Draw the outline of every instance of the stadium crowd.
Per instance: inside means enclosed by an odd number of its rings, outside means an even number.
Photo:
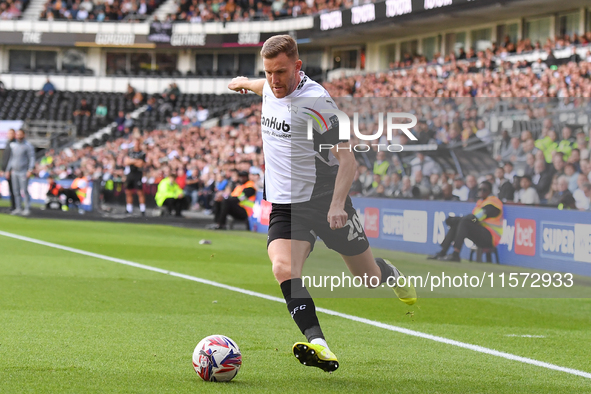
[[[443,65],[459,61],[471,61],[470,70],[487,69],[495,69],[500,63],[505,61],[511,56],[532,53],[546,54],[546,60],[532,64],[526,61],[521,61],[516,64],[520,70],[531,65],[535,72],[541,70],[561,64],[562,59],[557,59],[554,52],[560,50],[571,48],[572,52],[566,60],[577,62],[584,60],[589,61],[590,56],[589,52],[583,59],[573,51],[578,47],[583,47],[591,44],[591,32],[587,32],[581,35],[576,34],[559,36],[552,38],[547,38],[544,43],[537,41],[533,44],[531,39],[527,38],[513,42],[508,35],[500,44],[494,42],[491,47],[483,51],[477,51],[472,48],[467,51],[461,46],[457,52],[444,56],[440,53],[436,53],[430,58],[420,54],[403,53],[400,61],[391,62],[388,66],[390,70],[402,69],[412,67],[422,67],[436,65]]]
[[[179,185],[192,200],[192,206],[197,208],[198,200],[202,209],[210,209],[215,192],[224,189],[236,171],[246,171],[258,176],[263,165],[261,136],[257,124],[257,115],[260,115],[260,106],[255,105],[232,113],[233,119],[242,119],[243,123],[236,126],[217,126],[207,129],[190,124],[180,127],[171,123],[168,129],[158,129],[142,133],[139,128],[132,126],[119,137],[98,148],[87,146],[80,150],[65,149],[58,153],[50,150],[40,162],[36,170],[40,178],[56,177],[61,180],[76,177],[75,168],[80,168],[89,179],[97,180],[105,185],[111,182],[123,182],[125,178],[125,159],[135,144],[141,144],[141,149],[146,155],[146,166],[144,172],[144,182],[149,185],[158,183],[165,178],[165,173],[169,168],[177,175],[176,180]],[[197,121],[197,112],[190,107],[182,118]]]
[[[467,201],[475,198],[476,186],[481,179],[490,179],[495,186],[494,192],[503,200],[526,204],[543,204],[584,209],[589,207],[591,173],[589,136],[583,129],[554,121],[548,114],[548,107],[567,108],[588,108],[589,100],[568,100],[567,97],[591,97],[591,69],[589,61],[582,60],[577,65],[574,61],[536,72],[533,65],[520,69],[515,66],[506,69],[507,63],[493,70],[479,70],[460,63],[431,72],[419,65],[409,69],[342,78],[324,84],[343,111],[374,112],[378,105],[371,97],[391,97],[388,110],[414,113],[420,121],[413,131],[420,144],[483,149],[500,165],[478,179],[471,174],[459,174],[449,168],[443,168],[427,154],[407,152],[399,154],[371,151],[357,154],[360,164],[351,194],[382,198],[417,198]],[[40,177],[73,178],[74,168],[79,167],[91,178],[104,183],[122,181],[125,177],[124,159],[131,146],[139,142],[146,153],[147,168],[144,173],[145,183],[156,184],[164,177],[165,167],[170,167],[177,175],[177,181],[192,198],[192,207],[209,209],[212,195],[237,171],[250,171],[261,177],[263,168],[262,143],[259,131],[260,103],[231,113],[229,122],[207,129],[200,126],[207,117],[207,109],[186,107],[168,117],[168,127],[142,131],[127,114],[120,114],[116,138],[97,148],[88,147],[78,151],[66,149],[58,153],[51,152],[37,165],[36,172]],[[487,126],[485,113],[497,107],[502,100],[511,108],[520,110],[534,120],[545,119],[539,130],[525,130],[514,134],[506,129],[496,139]],[[167,101],[175,92],[158,96],[140,97],[130,86],[126,99],[147,103],[149,110],[156,111],[167,106]],[[374,130],[373,119],[366,119],[359,124],[362,132]],[[391,143],[412,144],[403,133],[395,134]],[[525,102],[519,97],[540,97]]]
[[[349,0],[255,0],[179,0],[176,13],[166,15],[166,21],[184,21],[194,23],[199,23],[213,21],[242,21],[273,20],[304,15],[313,15],[318,13],[352,7],[356,2]],[[162,4],[162,0],[49,0],[41,14],[41,20],[113,21],[135,21],[142,20]],[[20,0],[4,0],[7,5],[18,4],[10,12],[6,12],[5,19],[17,19],[20,14],[19,8]],[[4,1],[0,6],[1,11]]]
[[[54,0],[48,0],[40,17],[41,20],[60,20],[95,21],[99,22],[106,21],[121,21],[123,20],[131,22],[142,20],[160,6],[163,0]]]
[[[501,139],[492,151],[492,136],[481,119],[465,121],[466,131],[471,133],[467,140],[471,144],[484,143],[500,164],[493,172],[479,177],[470,174],[463,177],[449,168],[445,170],[428,155],[421,153],[394,154],[375,150],[357,154],[360,165],[351,190],[352,195],[381,198],[404,198],[472,201],[476,199],[478,182],[487,179],[494,185],[494,193],[504,201],[526,204],[543,204],[588,210],[591,193],[591,171],[589,138],[585,132],[578,130],[575,135],[570,127],[564,125],[558,134],[550,120],[545,121],[543,129],[535,140],[531,131],[523,131],[518,137],[511,137],[508,131],[503,131]],[[43,178],[53,176],[63,179],[73,177],[75,167],[80,167],[92,180],[122,182],[125,178],[124,159],[134,144],[140,144],[146,155],[147,166],[143,180],[148,184],[158,184],[167,168],[171,168],[177,176],[177,182],[191,198],[193,208],[210,209],[215,191],[224,190],[235,171],[248,171],[258,176],[259,189],[262,185],[263,157],[259,127],[260,105],[254,105],[231,113],[231,119],[241,121],[237,126],[230,124],[206,129],[190,123],[181,125],[170,123],[168,128],[142,132],[136,127],[126,131],[118,138],[98,148],[87,147],[78,151],[66,149],[58,154],[50,151],[37,167],[38,175]],[[453,145],[463,144],[462,137],[444,142],[437,140],[448,134],[454,135],[454,127],[449,134],[437,119],[433,122],[421,122],[416,135],[420,143]],[[181,119],[185,121],[197,116],[191,107]],[[411,142],[399,139],[405,145]]]
[[[25,10],[28,4],[28,0],[0,0],[0,20],[15,20],[20,18],[22,14]]]
[[[333,97],[481,97],[485,98],[498,97],[591,97],[591,51],[589,51],[585,60],[573,61],[557,66],[546,61],[539,60],[530,65],[519,62],[513,63],[504,61],[497,65],[492,57],[468,61],[452,61],[448,64],[433,66],[417,64],[407,69],[394,69],[387,72],[366,74],[340,78],[324,85]]]
[[[582,59],[577,64],[574,60],[562,65],[536,69],[534,64],[523,68],[518,64],[503,63],[499,68],[483,70],[472,63],[459,63],[432,69],[416,65],[408,69],[341,78],[324,84],[332,97],[342,97],[336,103],[346,111],[352,105],[359,113],[376,111],[385,100],[375,100],[366,97],[391,97],[387,109],[381,108],[379,112],[411,112],[420,120],[414,132],[419,144],[464,148],[483,146],[500,166],[494,172],[476,179],[473,175],[460,176],[453,171],[443,169],[431,158],[420,153],[405,160],[403,155],[377,151],[375,146],[370,152],[358,153],[362,163],[353,185],[352,194],[383,198],[422,198],[466,201],[476,199],[478,182],[487,179],[496,187],[494,191],[502,200],[526,204],[541,204],[582,209],[588,209],[591,192],[591,173],[589,136],[581,127],[555,122],[549,114],[549,108],[561,110],[577,109],[588,112],[591,108],[589,99],[568,100],[573,97],[591,98],[591,63]],[[535,123],[542,123],[539,130],[524,130],[513,136],[505,129],[496,144],[485,122],[487,112],[499,107],[520,111]],[[394,135],[393,143],[405,145],[414,144],[404,134]],[[532,97],[537,99],[523,101],[522,97]],[[374,124],[367,130],[376,130]],[[354,145],[361,142],[353,138]],[[362,134],[364,126],[362,122],[360,127]]]
[[[357,2],[350,0],[277,0],[272,1],[261,0],[179,0],[177,12],[167,16],[167,21],[184,21],[194,23],[213,21],[227,22],[232,21],[243,21],[274,20],[305,15],[309,15],[352,7]]]
[[[588,156],[589,148],[588,136],[581,132],[576,139],[583,142],[584,149],[572,148],[568,157],[561,152],[553,151],[551,163],[547,163],[541,155],[527,154],[528,163],[524,169],[517,172],[513,163],[509,160],[500,162],[494,173],[478,177],[470,174],[465,176],[459,175],[453,170],[444,171],[435,161],[421,152],[405,166],[397,155],[388,156],[383,152],[378,153],[371,169],[362,161],[356,174],[350,195],[380,198],[425,199],[451,201],[477,201],[478,183],[487,180],[493,185],[493,193],[504,202],[532,205],[545,205],[563,208],[587,210],[590,208],[591,186],[591,163]],[[575,140],[561,140],[576,146]],[[587,151],[587,158],[581,158],[581,151]]]

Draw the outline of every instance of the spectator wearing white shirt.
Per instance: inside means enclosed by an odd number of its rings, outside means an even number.
[[[539,75],[540,74],[544,72],[548,67],[548,65],[547,64],[543,62],[541,58],[538,59],[538,60],[531,65],[531,68],[534,73]]]
[[[197,121],[201,123],[208,119],[209,114],[209,110],[208,109],[204,109],[202,106],[198,106],[197,115]]]
[[[137,14],[142,15],[143,15],[147,14],[148,11],[146,1],[144,0],[140,0],[140,3],[137,10]]]
[[[197,111],[191,106],[188,106],[185,112],[185,114],[188,118],[192,120],[196,119],[197,115]]]
[[[121,6],[121,11],[125,14],[129,13],[133,11],[134,6],[132,2],[128,0],[125,0]]]
[[[173,112],[172,116],[170,120],[171,128],[175,129],[178,126],[182,123],[182,119],[177,112]]]
[[[87,19],[89,14],[87,10],[85,9],[80,9],[77,14],[76,17],[77,20],[85,20]]]
[[[86,10],[88,13],[92,11],[94,6],[92,2],[88,0],[85,0],[80,3],[80,10]]]
[[[362,185],[362,189],[365,191],[370,186],[373,181],[373,175],[368,169],[365,165],[359,165],[358,169],[359,175],[359,181],[360,181]]]
[[[520,184],[521,189],[515,193],[514,202],[524,204],[531,205],[536,204],[540,204],[540,200],[537,191],[532,186],[531,176],[525,176],[521,177]]]
[[[490,143],[494,140],[492,140],[492,136],[490,130],[486,127],[485,122],[482,119],[478,120],[477,125],[478,131],[477,129],[476,135],[480,140],[486,143]]]
[[[452,192],[453,195],[458,197],[460,201],[468,201],[470,189],[464,184],[464,179],[459,175],[454,178],[454,188]]]
[[[573,193],[573,197],[575,201],[576,208],[580,210],[589,210],[591,206],[590,202],[591,192],[591,183],[585,182],[582,186]]]
[[[416,157],[410,161],[411,169],[411,175],[414,179],[416,172],[420,170],[424,176],[429,177],[433,173],[440,173],[441,171],[440,167],[434,160],[420,152],[418,152]]]

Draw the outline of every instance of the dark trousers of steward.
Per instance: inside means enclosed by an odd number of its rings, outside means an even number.
[[[447,217],[446,224],[450,227],[441,245],[441,253],[445,255],[453,243],[455,249],[461,250],[465,239],[467,238],[474,242],[474,244],[481,248],[492,248],[493,246],[491,233],[479,223],[474,223],[469,219],[465,217]]]

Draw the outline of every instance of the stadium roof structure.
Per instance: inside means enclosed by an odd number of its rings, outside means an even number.
[[[492,23],[502,20],[530,17],[561,12],[566,8],[589,7],[589,2],[585,0],[570,0],[566,3],[553,0],[480,0],[476,1],[462,0],[419,0],[407,0],[413,6],[405,12],[403,8],[399,7],[394,12],[401,14],[388,17],[389,11],[387,7],[390,2],[400,4],[405,0],[389,0],[382,3],[375,3],[375,16],[373,20],[356,24],[350,22],[353,17],[350,10],[342,11],[342,26],[324,30],[321,29],[320,20],[321,16],[317,16],[315,20],[315,30],[313,36],[313,44],[324,45],[356,44],[369,42],[376,39],[401,38],[409,36],[423,35],[443,30],[474,26],[475,23],[481,24]],[[425,5],[432,4],[433,8],[425,9]]]

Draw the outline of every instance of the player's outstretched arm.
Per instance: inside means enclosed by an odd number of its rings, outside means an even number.
[[[250,80],[246,77],[237,77],[232,79],[228,86],[229,89],[243,94],[247,93],[247,91],[251,91],[260,96],[262,95],[264,84],[266,80],[264,79],[260,79]]]

